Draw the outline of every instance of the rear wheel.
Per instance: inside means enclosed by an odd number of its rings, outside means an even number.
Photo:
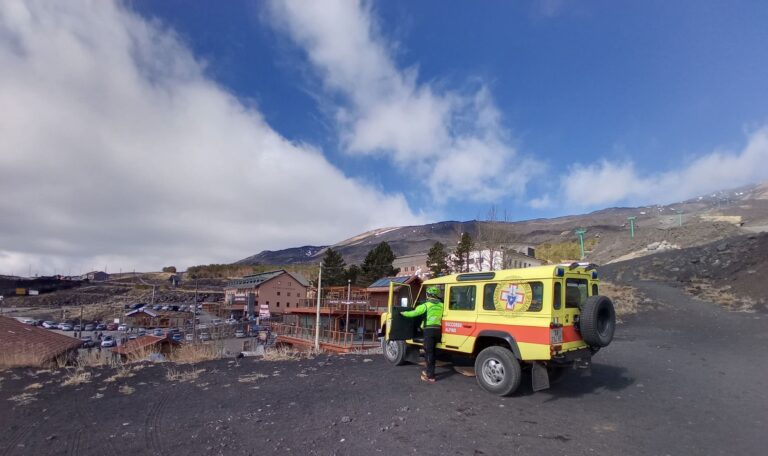
[[[397,341],[382,339],[382,348],[385,359],[391,363],[398,366],[401,365],[406,364],[406,356],[407,346],[405,341]]]
[[[499,346],[491,346],[482,350],[478,355],[475,362],[475,371],[477,382],[482,388],[491,393],[501,396],[506,396],[514,393],[520,385],[521,377],[521,370],[520,363],[509,349]]]

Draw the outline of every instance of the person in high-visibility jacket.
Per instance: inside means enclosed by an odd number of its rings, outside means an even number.
[[[426,289],[427,301],[416,306],[413,310],[401,312],[401,315],[411,318],[427,313],[422,325],[424,338],[424,347],[426,358],[426,370],[421,372],[421,379],[430,383],[435,383],[435,350],[436,344],[441,340],[441,333],[443,309],[443,304],[440,294],[440,288],[431,286]]]

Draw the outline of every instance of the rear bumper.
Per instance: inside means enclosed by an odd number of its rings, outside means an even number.
[[[590,363],[593,353],[589,347],[566,352],[552,356],[549,362],[554,365],[558,365],[567,366],[576,363]]]

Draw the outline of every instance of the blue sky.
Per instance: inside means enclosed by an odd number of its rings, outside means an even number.
[[[391,57],[399,69],[418,68],[418,83],[466,93],[486,84],[501,114],[501,125],[520,154],[538,159],[549,167],[545,177],[531,181],[524,194],[480,202],[456,201],[439,209],[444,218],[469,220],[485,213],[491,203],[507,209],[518,219],[583,211],[558,205],[541,209],[531,208],[525,200],[548,192],[552,176],[562,176],[573,163],[589,164],[601,159],[621,162],[632,161],[641,176],[684,168],[692,159],[722,148],[738,150],[747,142],[746,133],[768,122],[768,26],[768,8],[764,2],[584,2],[562,1],[534,2],[487,2],[470,8],[458,2],[413,2],[395,1],[370,3],[370,14],[379,29],[380,41],[391,49]],[[244,1],[216,5],[178,1],[136,2],[133,7],[145,17],[156,18],[173,27],[208,65],[208,74],[243,98],[253,99],[272,127],[289,139],[315,144],[345,173],[396,191],[403,191],[414,209],[431,208],[434,202],[419,184],[423,174],[403,172],[380,158],[357,159],[345,154],[327,107],[333,97],[323,93],[321,78],[307,61],[306,52],[271,25],[264,3]],[[630,198],[615,204],[638,204],[656,201]]]
[[[0,105],[15,107],[0,113],[0,194],[14,196],[0,199],[0,273],[126,270],[234,261],[266,249],[332,244],[370,229],[438,221],[483,219],[492,205],[513,220],[581,213],[612,206],[670,203],[713,191],[768,180],[768,3],[755,1],[639,2],[545,0],[510,2],[358,2],[349,0],[187,1],[120,0],[48,2],[9,0],[0,3]]]

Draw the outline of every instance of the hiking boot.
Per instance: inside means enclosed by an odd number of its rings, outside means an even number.
[[[437,379],[433,378],[429,378],[426,373],[426,372],[423,371],[421,374],[420,379],[423,381],[430,383],[435,383]]]

